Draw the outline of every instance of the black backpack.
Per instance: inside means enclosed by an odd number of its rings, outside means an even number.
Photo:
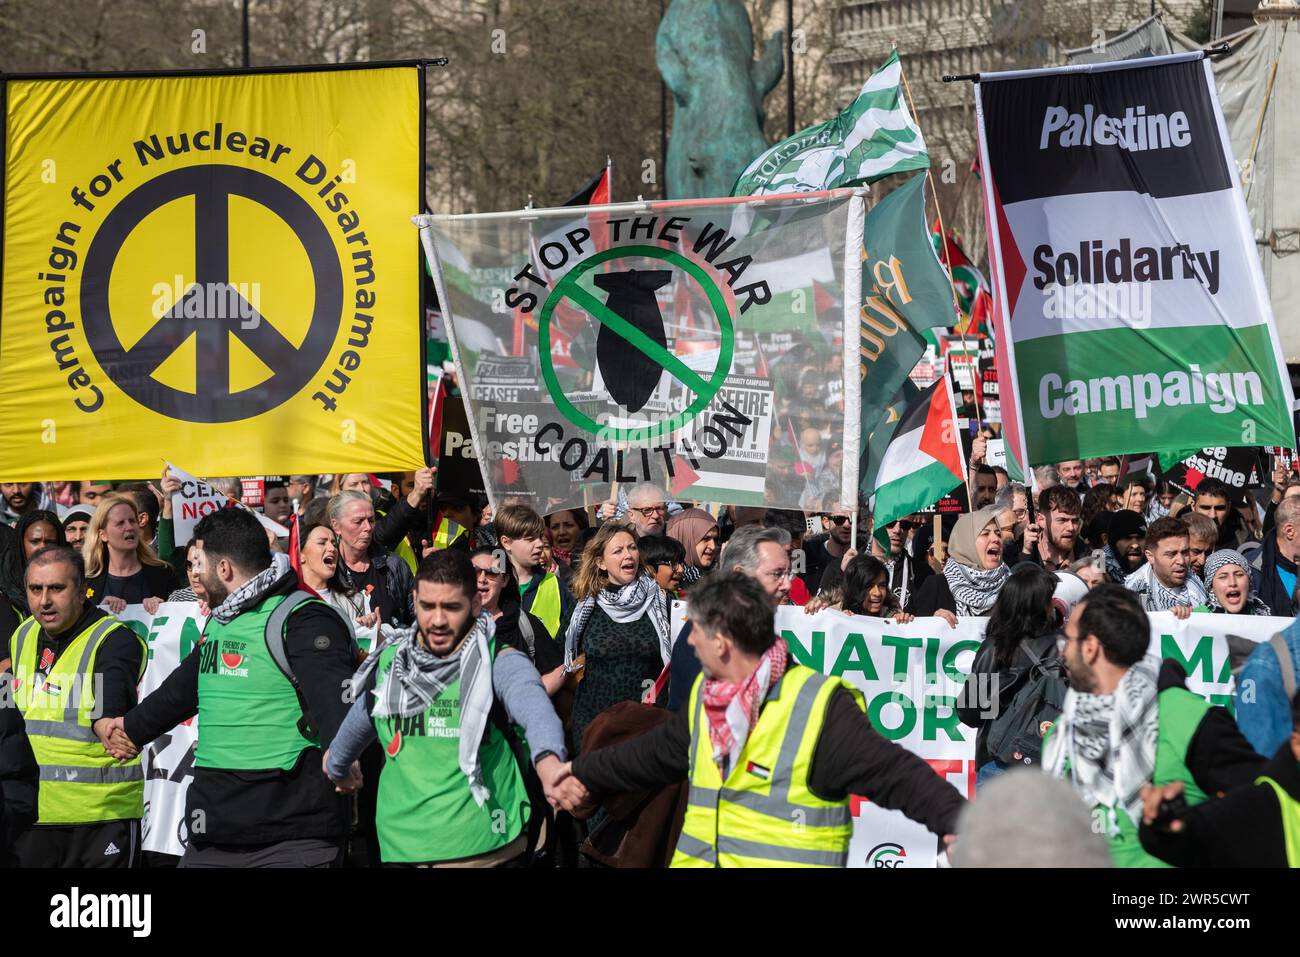
[[[1029,668],[1013,672],[1013,680],[1017,680],[1027,672],[1029,676],[1026,682],[1016,693],[1007,707],[991,722],[986,745],[989,755],[1004,765],[1040,763],[1044,725],[1054,722],[1061,713],[1067,687],[1061,672],[1061,660],[1051,648],[1051,657],[1035,653],[1027,641],[1020,649],[1033,661]]]

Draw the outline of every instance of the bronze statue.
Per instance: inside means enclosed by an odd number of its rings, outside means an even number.
[[[762,133],[764,96],[779,82],[783,72],[783,33],[779,30],[766,42],[761,60],[755,61],[750,18],[740,0],[673,0],[657,31],[656,60],[660,72],[673,97],[675,107],[666,163],[668,198],[727,197],[739,175],[768,146]]]

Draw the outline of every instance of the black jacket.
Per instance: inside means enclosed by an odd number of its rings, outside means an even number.
[[[496,638],[501,645],[507,645],[527,654],[541,676],[564,664],[564,643],[552,638],[541,620],[515,605],[502,610],[503,614],[495,620]],[[520,616],[526,616],[532,627],[533,641],[530,645],[519,627]]]
[[[244,846],[262,845],[296,839],[341,839],[349,830],[349,801],[337,793],[322,769],[322,749],[306,748],[292,770],[227,770],[196,767],[187,795],[186,819],[193,843]],[[301,606],[288,620],[286,650],[321,743],[332,741],[350,706],[342,692],[356,670],[349,626],[334,609],[316,602]],[[198,712],[199,645],[160,686],[125,717],[125,732],[140,748]],[[298,582],[292,571],[281,577],[267,592],[267,596],[292,593]]]
[[[956,604],[944,574],[934,574],[925,579],[915,594],[910,606],[906,610],[918,617],[933,617],[936,611],[941,609],[950,611],[955,615],[957,611]]]
[[[158,597],[165,601],[172,591],[180,587],[174,569],[169,565],[156,566],[145,564],[143,568],[146,585],[147,597]],[[98,604],[104,600],[108,574],[106,569],[98,575],[87,580],[87,601],[93,604]]]
[[[1027,644],[1044,664],[1056,658],[1056,632],[1023,641],[1016,650],[1009,668],[999,668],[994,665],[994,646],[992,640],[984,639],[975,655],[970,672],[957,697],[956,711],[962,724],[977,729],[976,742],[976,768],[981,767],[991,759],[987,746],[988,733],[994,718],[1010,706],[1016,695],[1031,680],[1033,660],[1025,649]],[[996,708],[988,693],[994,689],[997,693]]]
[[[377,601],[372,596],[372,608],[378,607],[383,621],[396,626],[408,626],[415,623],[414,597],[415,582],[413,574],[404,560],[377,542],[372,542],[369,552],[370,561],[380,577],[380,586]],[[341,555],[335,573],[341,584],[340,590],[351,591],[356,589],[355,581]]]
[[[862,795],[884,808],[900,810],[938,835],[954,833],[957,817],[965,801],[957,790],[935,774],[926,760],[880,736],[848,692],[839,688],[830,698],[823,728],[814,750],[808,781],[811,791],[826,800],[840,800],[850,795]],[[690,739],[688,709],[684,708],[658,727],[621,745],[582,754],[573,760],[572,771],[579,780],[597,794],[656,789],[688,778]],[[802,666],[791,664],[791,671]]]
[[[1262,546],[1251,561],[1251,578],[1254,591],[1270,609],[1273,615],[1281,617],[1292,617],[1292,595],[1288,593],[1277,573],[1279,559],[1287,561],[1278,554],[1275,534],[1268,534]]]
[[[1268,784],[1251,784],[1231,790],[1222,798],[1213,798],[1189,810],[1182,817],[1184,828],[1177,834],[1143,824],[1138,834],[1144,850],[1169,864],[1180,867],[1288,867],[1280,804],[1274,790]],[[1292,800],[1300,800],[1300,767],[1287,740],[1269,762],[1258,769],[1258,775],[1270,777],[1283,787]]]
[[[914,596],[925,580],[935,574],[924,555],[916,557],[909,553],[905,548],[899,555],[885,561],[891,591],[899,608],[905,610],[912,604]]]
[[[377,542],[386,549],[395,549],[404,538],[416,540],[410,542],[416,554],[420,555],[419,539],[432,539],[432,533],[429,529],[429,515],[426,508],[413,509],[404,496],[394,501],[391,507],[382,515],[377,514],[371,540]]]

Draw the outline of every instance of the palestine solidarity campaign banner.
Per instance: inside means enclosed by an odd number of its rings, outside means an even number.
[[[845,503],[856,502],[860,408],[859,315],[864,210],[861,192],[847,189],[780,198],[674,201],[418,219],[455,354],[471,432],[490,497],[521,497],[542,513],[607,499],[614,487],[652,481],[677,498],[798,509],[811,481],[822,496],[834,493]],[[814,430],[821,441],[843,441],[842,450],[808,452]]]
[[[1030,465],[1103,455],[1183,450],[1197,446],[1290,445],[1294,440],[1291,422],[1292,392],[1208,61],[1199,53],[1061,69],[982,74],[975,92],[991,257],[997,285],[996,345],[1010,368],[1001,397],[1009,451]]]

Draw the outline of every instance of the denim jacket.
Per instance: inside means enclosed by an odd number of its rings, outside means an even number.
[[[1290,704],[1286,695],[1276,651],[1270,643],[1264,641],[1251,653],[1237,681],[1236,715],[1239,728],[1257,752],[1270,758],[1293,731]],[[1300,619],[1296,619],[1282,634],[1290,651],[1293,669],[1300,671]]]

